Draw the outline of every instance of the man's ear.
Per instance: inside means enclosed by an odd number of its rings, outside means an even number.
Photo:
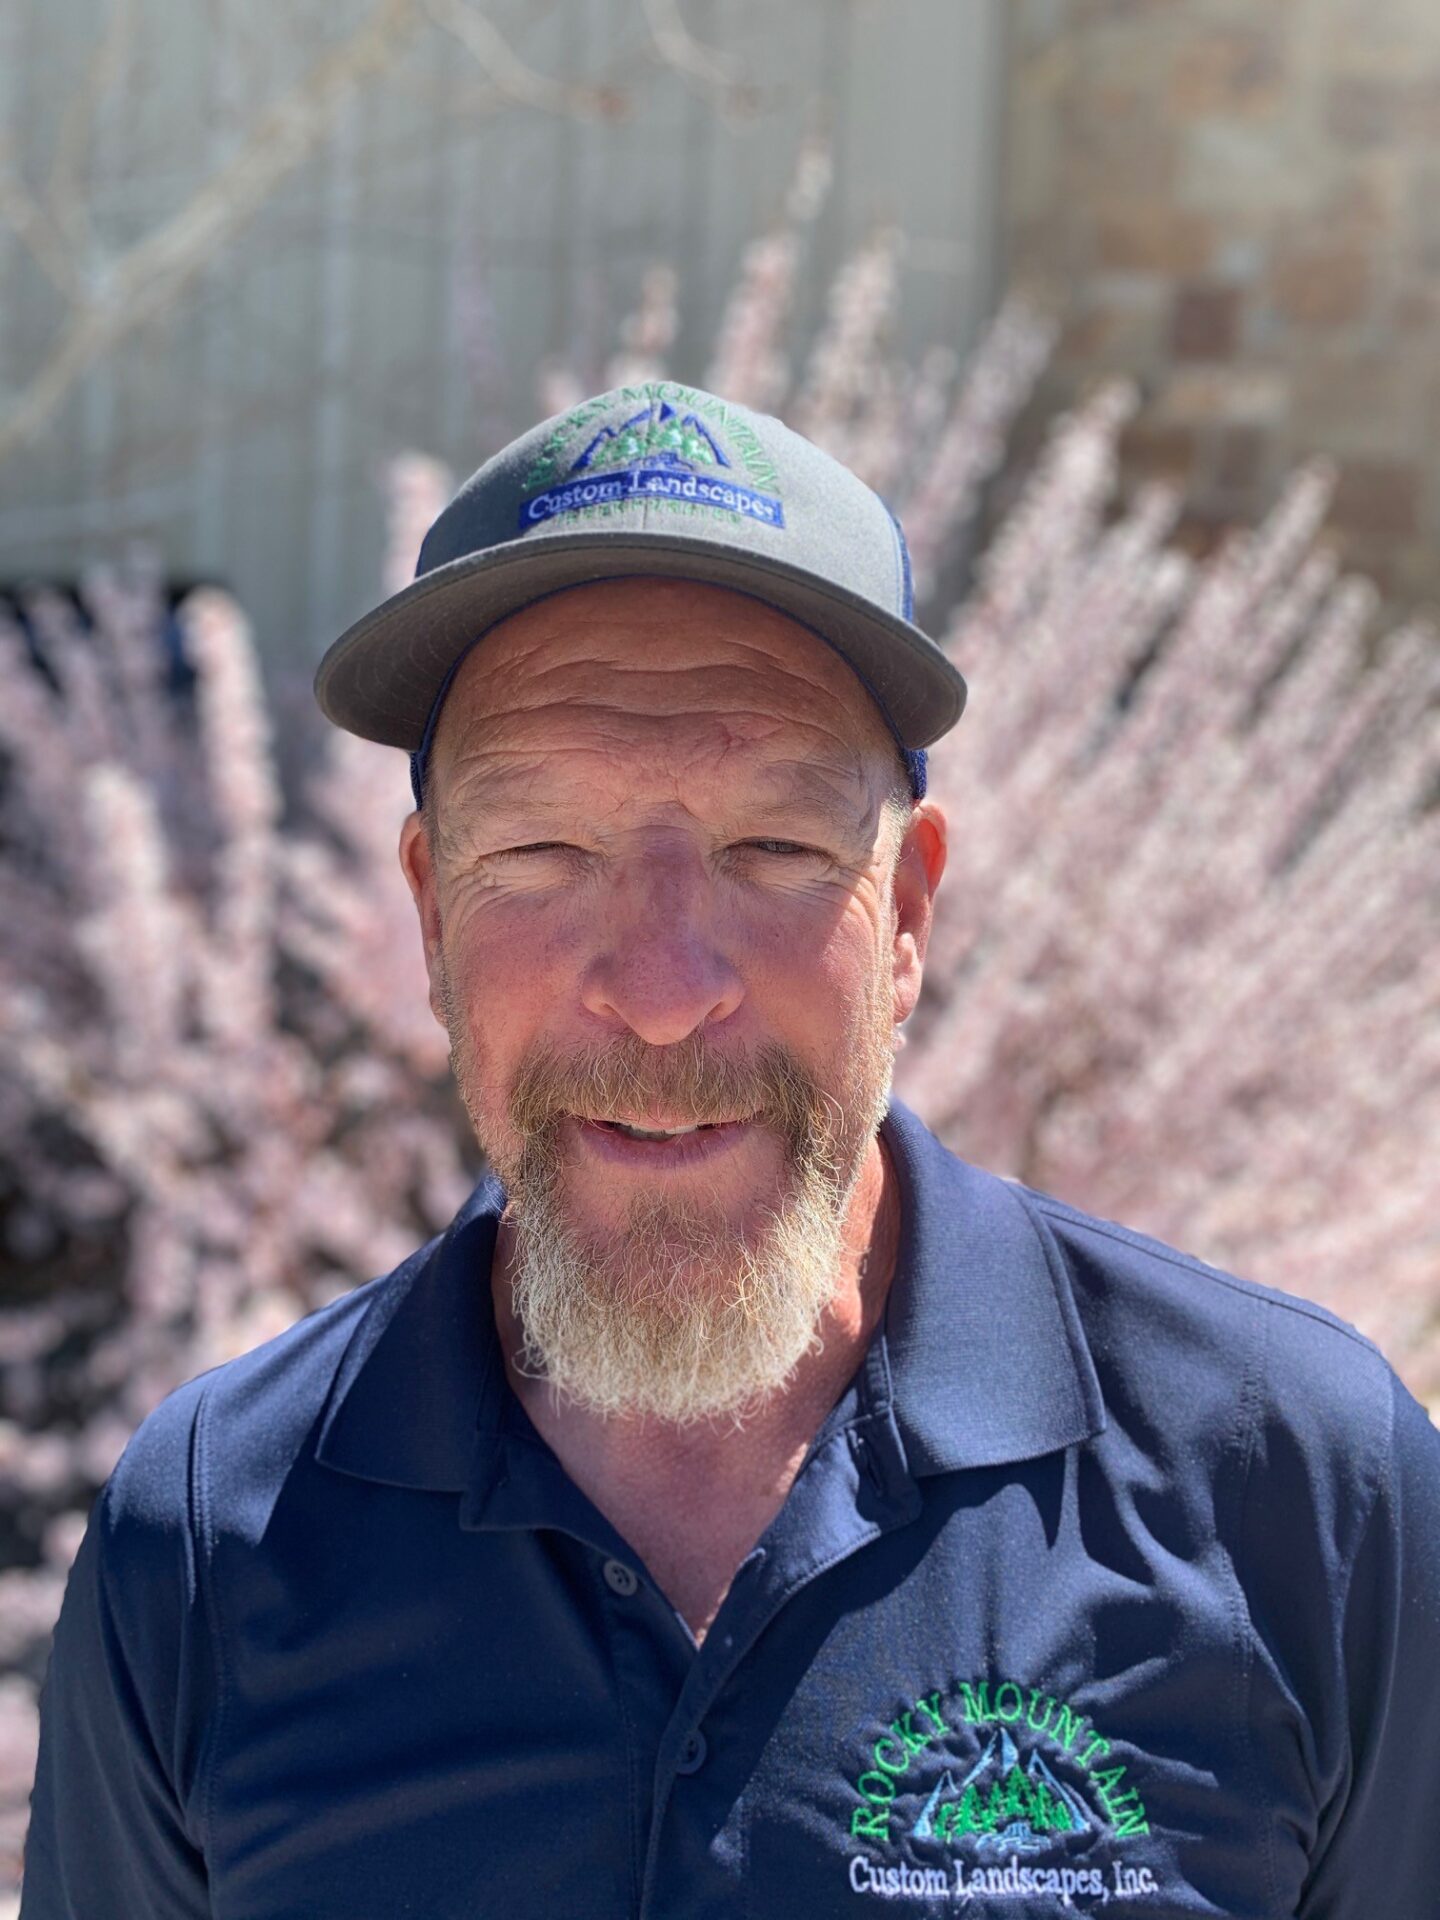
[[[429,983],[429,1001],[433,1015],[442,1027],[447,1027],[440,988],[441,970],[441,926],[437,878],[429,839],[422,814],[416,809],[402,823],[399,845],[400,862],[418,914]]]
[[[948,861],[948,820],[938,804],[928,800],[916,804],[897,864],[893,883],[896,914],[895,942],[892,957],[894,1015],[900,1025],[912,1014],[920,996],[924,960],[932,924],[934,899]]]

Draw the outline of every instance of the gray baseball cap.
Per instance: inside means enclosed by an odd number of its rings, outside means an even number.
[[[616,388],[530,429],[480,467],[435,520],[422,544],[414,581],[357,621],[330,646],[317,669],[314,693],[327,718],[354,734],[410,751],[415,803],[421,804],[425,760],[445,693],[461,661],[502,618],[549,594],[588,582],[643,574],[683,578],[745,592],[805,625],[846,659],[879,706],[907,762],[916,799],[925,794],[925,749],[957,723],[965,705],[967,683],[936,642],[914,624],[910,568],[902,530],[882,499],[843,465],[774,418],[685,385],[664,381]]]

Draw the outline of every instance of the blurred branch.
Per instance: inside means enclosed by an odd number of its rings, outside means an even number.
[[[341,104],[391,61],[421,21],[419,0],[382,0],[361,29],[314,68],[277,108],[260,120],[234,159],[194,194],[185,208],[118,258],[105,275],[102,292],[82,296],[54,351],[0,422],[0,459],[32,439],[72,386],[104,353],[161,311],[321,142]],[[28,211],[34,204],[17,181],[9,180],[0,207],[34,252],[38,232]],[[69,271],[68,257],[48,247],[47,270]]]
[[[77,191],[81,157],[93,132],[101,99],[118,74],[133,41],[135,21],[134,0],[112,0],[104,33],[92,50],[81,83],[67,98],[57,132],[56,147],[43,200],[57,229],[63,230],[71,251],[81,253],[93,243],[83,195]]]
[[[614,119],[622,104],[621,97],[614,88],[561,81],[542,74],[521,60],[487,15],[463,0],[425,0],[425,9],[431,19],[460,42],[504,95],[517,103],[542,110],[588,118]]]
[[[682,74],[728,94],[740,77],[739,65],[733,56],[699,42],[684,23],[677,0],[641,0],[642,9],[655,49],[663,61]]]
[[[70,300],[83,298],[84,288],[64,238],[46,211],[33,197],[10,165],[4,148],[0,146],[0,220],[10,227],[54,286]]]

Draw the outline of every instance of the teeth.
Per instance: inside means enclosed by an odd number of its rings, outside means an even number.
[[[698,1125],[664,1132],[656,1132],[630,1126],[623,1123],[615,1122],[613,1124],[617,1130],[633,1138],[660,1140],[675,1138],[698,1130]]]

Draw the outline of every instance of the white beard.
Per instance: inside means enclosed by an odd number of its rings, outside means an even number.
[[[877,991],[855,1036],[839,1100],[798,1080],[783,1054],[764,1058],[769,1084],[726,1085],[723,1074],[710,1075],[706,1098],[695,1099],[704,1064],[695,1052],[685,1062],[698,1070],[688,1089],[673,1078],[655,1105],[697,1112],[747,1111],[746,1094],[760,1093],[758,1127],[781,1139],[787,1157],[785,1197],[751,1240],[725,1225],[717,1193],[662,1180],[630,1200],[622,1228],[592,1238],[576,1228],[559,1147],[554,1064],[542,1059],[516,1090],[512,1110],[524,1142],[518,1165],[490,1152],[480,1132],[476,1066],[450,1002],[447,979],[444,986],[454,1070],[477,1136],[506,1188],[513,1242],[510,1260],[511,1302],[523,1335],[519,1370],[542,1375],[565,1397],[600,1415],[646,1417],[683,1426],[714,1417],[740,1418],[786,1385],[807,1350],[820,1348],[819,1330],[844,1267],[846,1214],[890,1101],[895,1049],[888,995]],[[635,1110],[655,1088],[614,1075],[614,1060],[597,1063],[587,1093],[571,1084],[575,1111]],[[734,1153],[756,1150],[740,1141]]]
[[[741,1415],[786,1384],[806,1350],[819,1345],[818,1328],[833,1295],[842,1252],[842,1211],[806,1186],[769,1217],[760,1247],[721,1243],[677,1201],[654,1197],[631,1208],[623,1248],[624,1278],[601,1277],[567,1222],[557,1216],[517,1225],[512,1300],[523,1331],[522,1368],[542,1372],[560,1392],[595,1413],[647,1417],[684,1426],[706,1418]]]

